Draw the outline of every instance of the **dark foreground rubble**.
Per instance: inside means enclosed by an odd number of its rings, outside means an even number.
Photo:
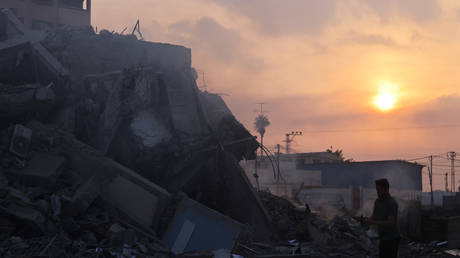
[[[278,245],[266,246],[255,243],[249,243],[247,250],[251,249],[259,255],[265,254],[304,255],[301,257],[375,257],[377,248],[376,241],[369,238],[366,233],[366,229],[360,225],[360,223],[350,217],[344,216],[337,216],[331,220],[327,220],[315,213],[311,213],[304,210],[300,210],[287,200],[273,195],[268,192],[259,192],[261,199],[268,210],[279,233],[285,244],[277,246]]]
[[[158,238],[154,232],[140,226],[128,216],[123,215],[121,207],[113,203],[107,195],[109,190],[104,184],[114,181],[115,171],[86,179],[85,175],[71,161],[76,154],[98,157],[99,162],[103,163],[103,157],[98,155],[97,151],[75,139],[71,135],[44,126],[38,122],[32,121],[28,126],[35,129],[27,159],[19,159],[8,151],[8,145],[0,144],[2,171],[1,202],[0,206],[1,222],[0,257],[102,257],[144,256],[169,257],[170,251]],[[2,134],[4,140],[11,130],[4,130]]]

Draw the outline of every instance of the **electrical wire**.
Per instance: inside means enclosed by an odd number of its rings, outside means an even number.
[[[342,129],[324,130],[320,130],[302,131],[304,134],[309,133],[340,133],[344,133],[365,132],[370,132],[389,131],[410,130],[428,129],[449,128],[456,128],[460,127],[460,124],[445,124],[445,125],[423,126],[405,127],[385,128],[381,128],[359,129],[352,129],[346,130]]]

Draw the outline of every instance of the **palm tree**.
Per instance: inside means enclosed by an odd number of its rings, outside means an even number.
[[[259,114],[255,119],[254,124],[255,128],[260,135],[261,137],[261,146],[263,146],[263,138],[266,131],[266,127],[270,125],[269,119],[264,115],[263,114]]]

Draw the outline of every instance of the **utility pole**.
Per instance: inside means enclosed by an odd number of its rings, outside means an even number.
[[[202,76],[202,81],[201,90],[203,91],[207,91],[207,85],[205,79],[205,72],[202,70],[198,70],[199,74],[200,72]]]
[[[255,153],[256,154],[255,157],[256,155],[254,162],[255,167],[254,168],[254,173],[253,175],[256,181],[257,186],[257,190],[260,191],[260,187],[258,179],[259,177],[257,172],[258,168],[258,166],[257,149]]]
[[[455,167],[454,160],[455,162],[456,153],[453,151],[449,152],[448,151],[448,156],[451,161],[451,188],[452,192],[456,192],[455,183]]]
[[[445,176],[445,191],[448,192],[449,192],[448,183],[448,174],[446,171]]]
[[[292,131],[291,133],[287,133],[286,135],[286,139],[283,141],[286,142],[286,154],[289,154],[290,152],[290,143],[293,142],[294,137],[297,136],[302,136],[302,132],[300,131]]]
[[[264,114],[263,109],[263,105],[266,103],[261,102],[259,103],[255,103],[259,105],[260,105],[260,114]]]
[[[431,194],[430,193],[431,199],[431,208],[434,208],[434,204],[433,189],[433,184],[432,180],[433,174],[433,163],[432,165],[433,160],[433,156],[431,154],[429,157],[430,165],[428,169],[429,173],[430,190]]]
[[[277,168],[277,181],[279,184],[280,178],[280,144],[277,144],[277,154],[276,158]]]

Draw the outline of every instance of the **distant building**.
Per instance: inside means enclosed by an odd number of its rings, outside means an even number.
[[[27,29],[37,30],[48,29],[63,25],[80,26],[91,26],[91,0],[0,0],[0,8],[10,8]]]
[[[377,196],[375,188],[375,179],[387,178],[390,184],[390,193],[398,199],[405,200],[420,200],[422,191],[422,165],[400,160],[390,160],[386,161],[377,161],[355,162],[336,164],[306,164],[297,166],[297,170],[302,174],[320,173],[321,183],[320,187],[303,187],[299,192],[297,199],[315,206],[330,204],[338,208],[343,207],[349,209],[370,211]]]
[[[451,192],[436,190],[434,190],[433,193],[433,202],[434,206],[441,207],[445,205],[444,201],[445,202],[446,201],[444,197],[449,196],[455,196],[456,194],[455,192]],[[421,204],[424,206],[431,206],[431,192],[423,192],[421,196]],[[449,199],[446,200],[449,201]]]
[[[301,186],[321,186],[321,174],[319,172],[304,173],[296,167],[300,165],[331,163],[342,163],[343,161],[336,155],[326,152],[311,152],[313,153],[280,154],[279,159],[279,164],[280,176],[278,181],[277,176],[277,166],[274,162],[272,167],[272,161],[265,156],[259,158],[257,169],[259,189],[268,190],[277,195],[282,196],[293,197]],[[257,187],[257,182],[254,176],[255,170],[255,160],[248,160],[240,162],[240,164],[244,169],[253,186]]]
[[[376,197],[375,180],[381,178],[387,178],[390,183],[390,193],[400,200],[420,200],[422,191],[422,165],[399,160],[355,162],[343,162],[340,158],[333,154],[325,152],[309,153],[281,155],[280,160],[280,179],[277,178],[277,167],[273,168],[269,159],[265,157],[260,161],[257,169],[258,183],[254,176],[255,168],[254,160],[240,162],[254,186],[264,190],[268,190],[277,196],[285,196],[303,203],[307,203],[313,208],[328,205],[338,209],[343,208],[369,211],[372,207]]]

